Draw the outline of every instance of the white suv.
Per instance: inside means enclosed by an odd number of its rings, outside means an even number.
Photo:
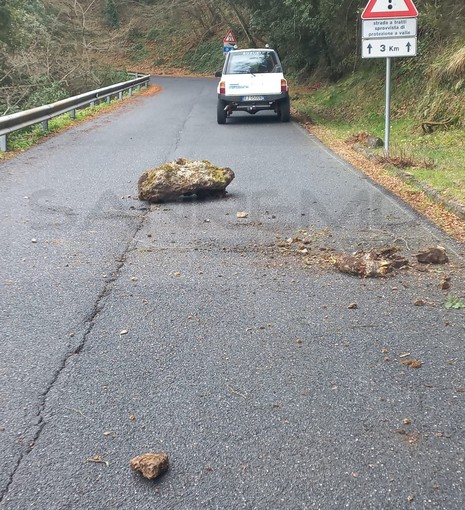
[[[233,50],[227,54],[222,72],[217,72],[215,76],[221,78],[217,88],[218,95],[217,118],[218,124],[225,124],[227,117],[237,110],[254,114],[262,110],[272,110],[276,112],[282,122],[288,122],[290,118],[290,101],[287,81],[283,75],[282,67],[277,54],[274,50],[267,48],[262,49],[251,49]]]

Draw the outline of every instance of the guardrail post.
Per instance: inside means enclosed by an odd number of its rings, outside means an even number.
[[[132,96],[133,92],[133,87],[129,87],[128,92],[129,96]]]
[[[70,111],[69,114],[70,117],[73,121],[76,117],[76,110],[74,109]]]
[[[49,129],[48,120],[45,120],[41,122],[42,128],[44,131],[48,131]]]
[[[118,96],[119,100],[122,100],[123,98],[123,91],[119,91]]]
[[[106,103],[110,103],[111,98],[109,97],[111,96],[106,96],[105,100],[106,98]]]
[[[0,151],[6,152],[7,150],[7,135],[1,135],[0,138]]]

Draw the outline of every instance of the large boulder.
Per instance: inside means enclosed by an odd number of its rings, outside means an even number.
[[[220,168],[205,160],[201,161],[195,161],[181,158],[159,166],[143,173],[138,182],[139,199],[151,202],[161,202],[177,199],[182,196],[195,194],[200,197],[215,194],[225,194],[226,188],[235,177],[234,172],[229,168]]]

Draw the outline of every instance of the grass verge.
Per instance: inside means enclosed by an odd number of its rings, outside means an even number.
[[[368,147],[368,136],[384,140],[384,80],[374,74],[370,76],[358,74],[332,86],[292,87],[292,103],[298,119],[325,144],[377,182],[397,195],[457,239],[465,243],[465,222],[458,215],[465,211],[465,138],[460,126],[439,121],[431,124],[420,118],[413,94],[417,88],[410,83],[410,90],[404,91],[394,90],[391,117],[391,140],[389,158],[385,158],[383,147]]]

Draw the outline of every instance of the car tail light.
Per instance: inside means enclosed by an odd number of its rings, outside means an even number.
[[[281,79],[281,92],[286,92],[288,91],[288,87],[287,80],[285,79]]]
[[[220,83],[219,88],[220,94],[224,94],[226,93],[225,90],[225,82],[223,81],[221,82]]]

